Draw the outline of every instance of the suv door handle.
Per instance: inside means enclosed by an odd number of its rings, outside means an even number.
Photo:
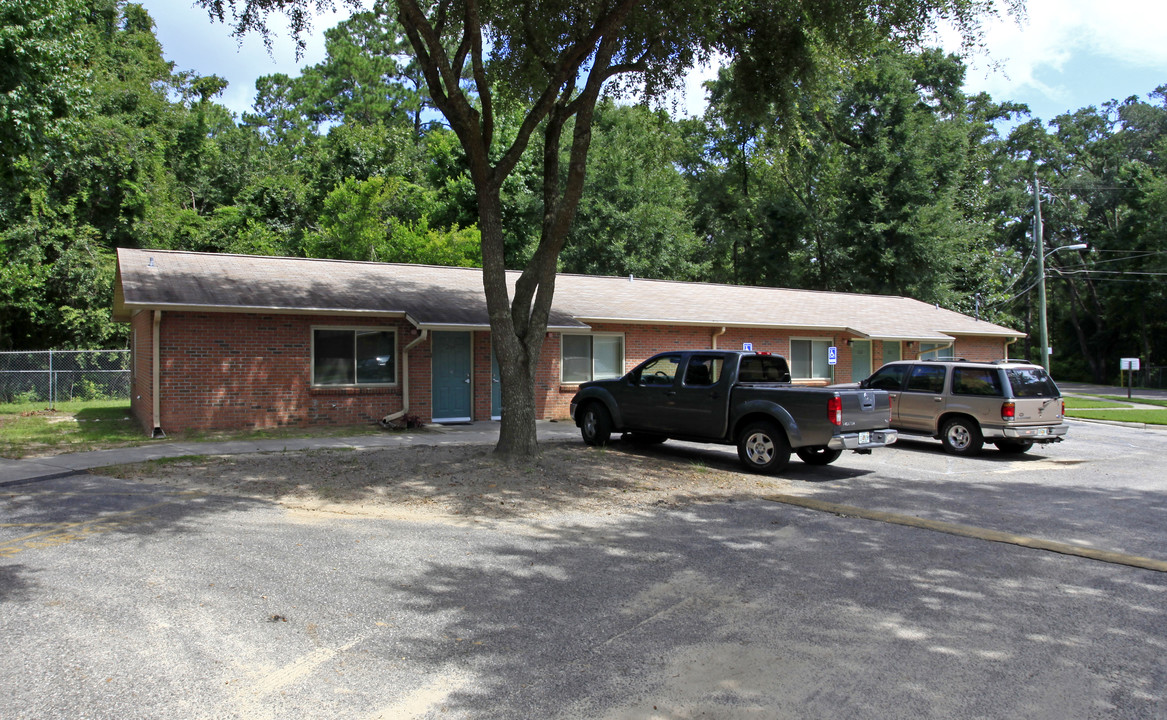
[[[939,396],[933,398],[935,402],[943,402],[943,397]]]

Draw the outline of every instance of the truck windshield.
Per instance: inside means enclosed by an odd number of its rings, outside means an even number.
[[[1015,368],[1006,370],[1006,372],[1014,397],[1021,398],[1050,397],[1058,397],[1060,392],[1050,377],[1040,368]]]

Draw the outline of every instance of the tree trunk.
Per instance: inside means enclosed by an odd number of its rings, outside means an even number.
[[[546,327],[533,327],[530,322],[530,308],[514,307],[510,295],[504,261],[501,205],[497,189],[487,188],[479,192],[479,222],[482,235],[483,259],[483,284],[490,321],[493,347],[498,362],[501,388],[502,411],[499,438],[494,452],[504,458],[527,457],[537,454],[535,378]]]

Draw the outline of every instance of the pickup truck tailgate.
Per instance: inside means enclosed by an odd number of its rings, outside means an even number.
[[[841,428],[846,431],[883,429],[889,427],[890,419],[890,402],[887,392],[861,389],[851,390],[837,390],[841,403]]]

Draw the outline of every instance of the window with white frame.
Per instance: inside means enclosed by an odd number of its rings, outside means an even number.
[[[319,386],[390,385],[396,384],[396,334],[394,330],[367,328],[312,328],[312,385]]]
[[[565,383],[578,383],[596,379],[621,377],[624,373],[624,336],[620,334],[598,334],[562,334],[561,370],[562,380]]]
[[[831,379],[832,375],[828,358],[831,339],[791,339],[791,377],[798,379]]]
[[[930,343],[920,342],[919,360],[935,359],[942,356],[949,356],[953,354],[949,343]]]

